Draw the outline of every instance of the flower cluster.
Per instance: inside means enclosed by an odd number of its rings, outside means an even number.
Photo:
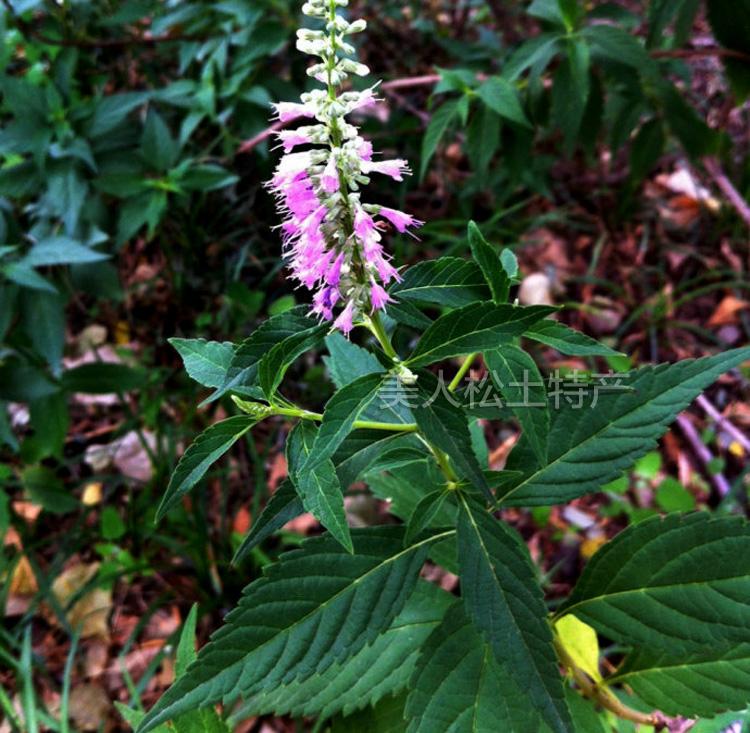
[[[308,70],[308,74],[327,86],[302,95],[300,103],[283,102],[275,105],[278,118],[282,123],[305,120],[315,122],[279,132],[278,138],[285,151],[268,186],[275,194],[278,209],[284,219],[282,226],[285,257],[297,282],[313,291],[313,311],[348,335],[356,321],[384,307],[391,300],[384,287],[399,276],[382,246],[383,221],[387,221],[400,232],[422,224],[413,217],[395,209],[364,203],[361,199],[361,187],[368,184],[370,174],[377,173],[401,182],[409,170],[405,160],[376,160],[372,146],[346,118],[350,113],[376,103],[375,86],[364,91],[343,91],[341,87],[350,74],[366,77],[370,69],[352,59],[355,50],[346,38],[365,29],[365,20],[350,22],[337,13],[337,7],[345,7],[349,0],[310,0],[303,5],[303,13],[325,23],[325,30],[299,29],[296,48],[319,59]]]

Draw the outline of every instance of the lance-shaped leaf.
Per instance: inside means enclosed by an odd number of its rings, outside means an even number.
[[[439,259],[423,261],[407,269],[403,274],[403,279],[390,288],[391,295],[399,300],[453,307],[461,307],[475,302],[490,300],[491,294],[481,270],[474,262],[455,257],[443,257]]]
[[[514,345],[510,344],[499,349],[486,351],[484,357],[494,383],[505,399],[506,403],[518,420],[539,465],[545,465],[547,457],[547,439],[550,421],[546,390],[544,381],[534,360],[526,352]]]
[[[700,652],[723,643],[750,643],[750,526],[742,519],[728,518],[712,519],[710,515],[697,513],[649,519],[627,529],[595,554],[560,613],[572,613],[611,639],[633,646],[646,645],[669,654]]]
[[[441,621],[447,608],[456,600],[452,595],[425,581],[419,581],[407,603],[388,629],[376,638],[374,642],[341,663],[335,663],[322,673],[270,689],[246,701],[234,718],[238,719],[272,713],[279,715],[330,717],[340,712],[346,715],[369,705],[375,705],[383,696],[396,694],[405,689],[414,668],[421,646]]]
[[[376,373],[363,376],[338,390],[326,405],[314,445],[303,467],[304,471],[311,470],[333,456],[352,430],[355,422],[359,419],[376,396],[384,380],[384,375]]]
[[[706,387],[722,374],[750,358],[750,348],[729,351],[711,357],[639,369],[623,380],[620,387],[613,381],[597,390],[597,404],[595,409],[575,409],[564,401],[552,413],[552,422],[548,440],[548,464],[526,475],[525,479],[504,494],[503,501],[508,504],[526,506],[562,503],[597,489],[615,479],[638,459],[654,448],[657,440],[681,411]],[[523,450],[512,452],[507,468],[525,470]]]
[[[203,404],[213,401],[230,391],[257,397],[262,393],[257,387],[257,375],[260,361],[274,346],[290,336],[317,326],[317,321],[306,315],[308,309],[303,305],[270,318],[265,322],[236,349],[222,384]]]
[[[415,435],[395,433],[378,430],[357,430],[348,436],[332,459],[342,487],[346,488],[360,478],[362,474],[376,463],[381,467],[385,459],[391,466],[394,458],[400,462],[404,460],[418,460],[427,456],[427,449]]]
[[[495,349],[523,333],[532,325],[554,312],[556,308],[545,306],[516,306],[505,304],[475,303],[453,311],[443,316],[436,321],[424,332],[414,352],[406,362],[409,367],[425,366],[449,358],[489,349]]]
[[[492,298],[495,303],[505,303],[508,299],[511,281],[506,272],[495,249],[485,240],[479,228],[472,220],[468,226],[468,239],[474,259],[478,263],[491,290]]]
[[[627,684],[644,701],[667,714],[694,717],[712,717],[721,712],[729,710],[744,710],[750,703],[750,643],[736,645],[707,645],[703,651],[679,656],[661,652],[656,648],[640,649],[629,657],[626,661],[608,681],[612,684]]]
[[[336,387],[341,388],[358,378],[373,373],[381,373],[386,370],[372,353],[353,343],[336,330],[325,338],[325,342],[329,352],[329,356],[324,356],[323,360]]]
[[[495,501],[473,450],[467,417],[453,401],[452,396],[447,393],[446,388],[433,374],[427,371],[419,371],[417,384],[418,396],[417,405],[412,409],[415,419],[422,433],[427,440],[449,456],[459,476],[465,478],[475,487],[483,492],[489,501]]]
[[[290,682],[323,673],[335,662],[340,662],[357,653],[390,626],[412,593],[430,545],[443,536],[437,535],[407,548],[403,548],[403,530],[392,527],[375,527],[352,532],[356,554],[347,554],[333,538],[325,536],[306,541],[300,549],[283,555],[280,561],[266,569],[266,575],[246,588],[237,608],[228,615],[225,624],[199,653],[197,660],[177,682],[163,695],[138,728],[138,733],[144,733],[188,710],[207,707],[222,701],[227,705],[239,697],[248,698]]]
[[[318,428],[310,422],[302,421],[291,431],[287,442],[286,453],[290,478],[300,497],[305,510],[309,512],[350,552],[353,548],[345,511],[342,487],[336,474],[332,460],[328,456],[308,466],[318,434]]]
[[[190,339],[172,338],[168,341],[180,354],[185,368],[191,378],[206,387],[217,388],[223,384],[226,374],[234,354],[234,347],[232,343],[208,341],[204,339]]]
[[[304,506],[292,482],[287,478],[276,490],[251,528],[249,532],[243,539],[233,558],[232,562],[237,563],[250,551],[290,521],[304,512]]]
[[[257,423],[251,416],[241,415],[227,419],[208,428],[190,445],[181,458],[172,476],[156,515],[156,521],[160,520],[166,513],[173,506],[202,479],[212,464],[222,456],[244,435]]]
[[[467,614],[489,644],[497,661],[502,662],[520,689],[524,690],[547,725],[554,731],[562,733],[573,731],[567,707],[542,592],[536,581],[536,573],[526,547],[518,535],[505,524],[493,517],[471,499],[462,497],[458,523],[458,549],[462,594]]]
[[[621,356],[622,354],[586,335],[554,320],[546,319],[534,324],[526,331],[525,336],[530,339],[551,347],[563,354],[574,356]]]
[[[409,518],[405,536],[405,545],[411,544],[423,531],[432,526],[442,514],[444,506],[451,498],[454,492],[449,491],[442,489],[430,493],[422,497]]]
[[[259,384],[267,399],[271,400],[292,363],[300,356],[316,346],[321,340],[330,327],[326,322],[289,336],[274,346],[261,360],[258,367],[258,378]]]
[[[408,733],[435,733],[440,730],[455,733],[477,733],[487,731],[511,731],[515,733],[538,733],[542,728],[538,713],[527,697],[524,689],[518,686],[508,672],[507,666],[497,661],[490,646],[483,638],[467,616],[461,603],[457,602],[447,612],[444,620],[435,630],[424,645],[411,681],[406,713],[409,722]]]

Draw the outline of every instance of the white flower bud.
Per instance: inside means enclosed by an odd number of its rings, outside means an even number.
[[[308,77],[309,76],[317,79],[322,76],[325,79],[327,69],[327,65],[323,63],[321,63],[310,66],[307,70]]]
[[[348,34],[353,34],[363,32],[367,26],[367,22],[363,19],[358,19],[348,24],[348,28],[344,32]]]
[[[339,64],[340,69],[348,73],[354,73],[355,75],[363,77],[369,75],[370,69],[365,65],[350,59],[342,59]]]

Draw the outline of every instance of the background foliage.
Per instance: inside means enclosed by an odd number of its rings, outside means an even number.
[[[185,440],[229,410],[222,399],[199,411],[195,407],[206,396],[182,375],[180,361],[166,339],[188,335],[214,339],[217,364],[229,357],[221,343],[243,338],[261,318],[289,310],[297,298],[284,278],[270,200],[261,187],[274,158],[264,137],[271,100],[293,99],[309,83],[290,39],[299,21],[297,3],[287,0],[46,2],[42,0],[5,0],[0,21],[0,534],[5,538],[0,599],[7,613],[0,630],[2,710],[24,730],[32,717],[54,730],[66,730],[66,711],[81,712],[74,690],[135,704],[150,702],[169,680],[159,678],[165,638],[176,642],[177,623],[193,600],[201,603],[203,635],[266,563],[315,528],[298,524],[281,543],[254,549],[237,567],[229,564],[242,534],[284,474],[281,424],[263,426],[157,529],[149,520]],[[477,219],[490,240],[514,248],[525,274],[538,276],[542,299],[574,304],[567,318],[643,363],[699,355],[747,341],[747,235],[740,201],[750,188],[746,99],[750,90],[750,37],[748,0],[463,2],[355,3],[371,25],[359,53],[383,79],[389,119],[369,122],[381,148],[411,159],[417,172],[406,189],[380,191],[383,203],[403,203],[428,222],[418,242],[403,238],[393,244],[401,263],[438,253],[466,257],[465,220]],[[681,434],[639,463],[634,474],[589,508],[605,535],[657,511],[708,505],[718,512],[743,512],[746,504],[744,452],[719,428]],[[579,573],[565,542],[583,547],[601,535],[542,508],[516,518],[528,536],[552,549],[544,561],[551,599]],[[324,370],[311,365],[295,372],[300,399],[319,406],[332,389]],[[735,379],[711,397],[721,411],[747,398],[747,382]],[[683,172],[693,187],[675,189],[675,174]],[[82,613],[91,628],[75,631]],[[691,454],[699,471],[685,471]],[[122,725],[107,705],[111,726]],[[491,436],[499,447],[510,435]]]

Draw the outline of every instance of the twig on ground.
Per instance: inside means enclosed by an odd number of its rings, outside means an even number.
[[[696,429],[688,417],[683,413],[677,417],[677,422],[684,436],[690,445],[692,449],[703,465],[704,469],[709,476],[712,483],[719,494],[722,498],[727,496],[731,491],[731,487],[727,479],[720,473],[713,473],[710,469],[710,463],[714,460],[714,456],[706,445],[702,441]]]
[[[729,435],[750,454],[750,439],[735,426],[730,420],[720,413],[718,409],[702,394],[696,400],[700,406],[721,428],[725,432]]]
[[[703,159],[703,163],[706,170],[724,194],[748,227],[750,227],[750,207],[723,170],[719,162],[716,158],[708,156]]]

